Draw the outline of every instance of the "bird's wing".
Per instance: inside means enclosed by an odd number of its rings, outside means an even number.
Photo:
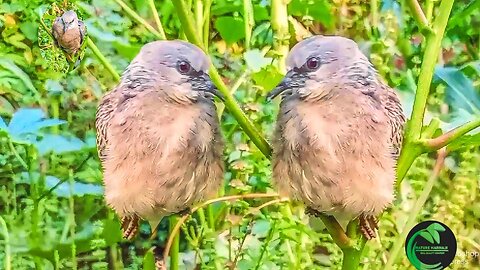
[[[80,34],[80,39],[81,37],[80,44],[83,44],[85,37],[87,32],[85,24],[81,21],[79,19],[78,23]]]
[[[390,139],[393,147],[393,154],[395,158],[398,158],[399,153],[402,146],[405,121],[406,121],[400,101],[397,95],[393,89],[387,86],[384,86],[386,93],[384,97],[384,102],[383,102],[391,129],[391,135]]]
[[[107,133],[109,122],[112,117],[113,113],[117,106],[118,101],[113,93],[115,90],[106,94],[101,100],[96,113],[96,119],[95,124],[97,131],[96,138],[98,154],[103,163],[107,155],[106,151],[107,149],[108,138]]]

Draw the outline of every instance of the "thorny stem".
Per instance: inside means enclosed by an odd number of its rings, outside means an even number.
[[[418,84],[414,102],[411,120],[407,132],[407,139],[410,141],[418,140],[420,137],[426,105],[435,66],[436,65],[441,47],[441,43],[448,20],[453,4],[454,0],[443,0],[441,3],[439,15],[435,20],[432,33],[427,34],[425,51],[423,57],[423,62],[418,80]]]
[[[271,148],[265,139],[257,130],[238,105],[223,81],[216,68],[212,64],[210,67],[210,77],[219,90],[225,97],[225,106],[235,118],[244,131],[252,141],[267,158],[271,156]],[[189,18],[191,18],[190,10],[186,6],[185,2],[182,0],[171,1],[175,7],[178,16],[180,20],[185,34],[188,40],[206,51],[206,50],[198,35],[196,34],[194,26],[192,22]]]
[[[425,50],[417,87],[411,118],[406,130],[405,141],[398,163],[397,176],[397,185],[400,184],[414,160],[421,154],[427,151],[419,141],[420,139],[426,105],[434,70],[441,47],[441,43],[448,20],[453,4],[454,0],[442,0],[440,7],[440,11],[433,24],[433,31],[427,33]]]
[[[446,152],[445,148],[438,151],[437,158],[433,171],[431,176],[425,185],[415,204],[411,210],[407,221],[402,229],[401,234],[398,235],[396,240],[391,250],[390,255],[385,268],[387,269],[391,269],[402,248],[405,239],[409,231],[413,226],[419,213],[423,207],[426,202],[433,187],[437,180],[444,163],[446,156]]]

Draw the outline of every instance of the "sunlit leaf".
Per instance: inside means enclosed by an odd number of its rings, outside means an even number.
[[[245,37],[245,32],[243,19],[238,17],[224,16],[226,17],[219,17],[215,22],[215,27],[218,31],[223,39],[229,44],[239,41]]]

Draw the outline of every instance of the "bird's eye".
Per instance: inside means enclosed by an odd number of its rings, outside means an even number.
[[[182,74],[186,74],[190,72],[191,70],[191,66],[188,62],[184,61],[179,61],[177,65],[177,70]]]
[[[306,62],[306,66],[308,70],[312,71],[317,70],[320,66],[320,61],[319,59],[315,57],[310,57]]]

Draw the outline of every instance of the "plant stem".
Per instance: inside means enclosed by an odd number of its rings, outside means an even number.
[[[203,37],[203,20],[204,22],[203,15],[203,5],[202,0],[195,0],[194,3],[194,16],[195,18],[196,34],[197,32],[200,37]],[[205,46],[204,44],[205,48],[208,48]]]
[[[407,125],[404,146],[402,150],[398,161],[397,176],[397,187],[398,187],[415,159],[415,158],[428,150],[418,141],[420,140],[427,100],[430,88],[434,70],[441,48],[441,43],[448,20],[453,4],[454,0],[442,0],[440,7],[440,11],[438,16],[433,23],[433,31],[427,33],[425,50],[417,87],[411,118]],[[416,7],[411,6],[412,10]],[[415,15],[416,11],[412,11]]]
[[[440,12],[433,25],[433,32],[427,34],[425,51],[423,57],[423,62],[418,80],[418,84],[414,102],[411,120],[407,130],[408,141],[412,142],[419,139],[420,137],[427,99],[429,92],[435,66],[437,62],[441,47],[441,43],[443,36],[453,4],[454,0],[442,0],[440,7]]]
[[[169,254],[170,256],[170,270],[178,270],[179,268],[179,234],[175,233],[171,246],[171,249]],[[169,234],[171,235],[174,231],[175,226],[178,220],[178,218],[174,215],[170,217],[169,222]],[[166,257],[163,258],[166,259]]]
[[[405,239],[409,231],[413,226],[419,213],[422,209],[434,185],[443,166],[446,155],[446,151],[447,150],[443,149],[438,151],[436,163],[431,176],[425,185],[422,191],[410,212],[408,219],[401,232],[397,237],[391,250],[390,255],[385,268],[387,269],[391,269],[402,248]]]
[[[86,42],[87,42],[87,46],[91,49],[93,53],[105,67],[110,73],[117,82],[120,81],[120,76],[115,70],[108,60],[105,57],[94,43],[88,36]]]
[[[252,28],[254,24],[254,17],[253,8],[251,0],[243,0],[244,23],[245,38],[245,42],[244,47],[245,45],[245,50],[249,50],[250,48],[252,29]]]
[[[480,126],[480,118],[479,117],[478,119],[471,121],[440,136],[433,139],[429,139],[424,141],[424,145],[430,150],[437,150],[445,146],[467,133],[476,128]]]
[[[161,22],[160,19],[159,15],[155,6],[154,0],[148,0],[148,3],[155,21],[157,28],[162,40],[166,40],[167,39]]]
[[[289,39],[288,18],[287,5],[289,1],[283,0],[272,0],[271,5],[271,22],[272,28],[275,33],[274,47],[279,57],[278,61],[278,65],[280,72],[285,73],[286,71],[285,60],[288,54],[289,50]]]
[[[343,254],[342,269],[343,270],[354,270],[358,268],[363,250],[364,245],[359,248],[349,247],[351,248],[346,248],[342,249]]]
[[[208,200],[196,206],[191,209],[191,213],[193,213],[199,209],[216,202],[235,200],[241,199],[254,198],[265,198],[278,197],[278,194],[267,194],[251,193],[253,194],[235,195],[222,197]],[[175,237],[177,237],[178,232],[183,224],[191,214],[186,215],[182,216],[170,231],[168,240],[165,246],[163,257],[164,259],[168,257],[173,242]],[[169,225],[172,226],[172,224]]]
[[[5,270],[11,270],[11,253],[10,246],[9,233],[7,225],[4,219],[0,215],[0,227],[2,230],[2,232],[5,244],[5,249],[4,251],[5,255],[5,259],[4,264]]]
[[[219,90],[225,97],[225,106],[234,117],[242,128],[252,141],[267,158],[269,158],[271,154],[271,148],[263,136],[259,133],[251,122],[246,116],[237,103],[224,83],[216,68],[212,64],[210,67],[210,77]],[[191,18],[190,10],[186,6],[185,2],[182,0],[171,1],[175,7],[178,16],[180,20],[185,34],[188,40],[206,51],[198,35],[196,34],[194,26],[189,18]]]
[[[353,246],[353,240],[348,237],[343,229],[336,219],[332,216],[325,215],[321,215],[320,218],[324,224],[335,243],[341,248],[348,248]]]
[[[117,4],[121,6],[127,14],[133,18],[138,22],[144,26],[148,30],[159,39],[164,40],[166,39],[164,32],[163,35],[152,26],[137,13],[121,0],[114,0]]]
[[[203,43],[206,49],[209,45],[210,23],[210,11],[212,3],[212,0],[204,0],[204,13],[203,18],[204,16],[203,29]]]
[[[415,19],[418,25],[421,29],[430,29],[429,24],[429,22],[426,17],[420,5],[417,0],[408,0],[406,1],[412,13],[413,18]]]

